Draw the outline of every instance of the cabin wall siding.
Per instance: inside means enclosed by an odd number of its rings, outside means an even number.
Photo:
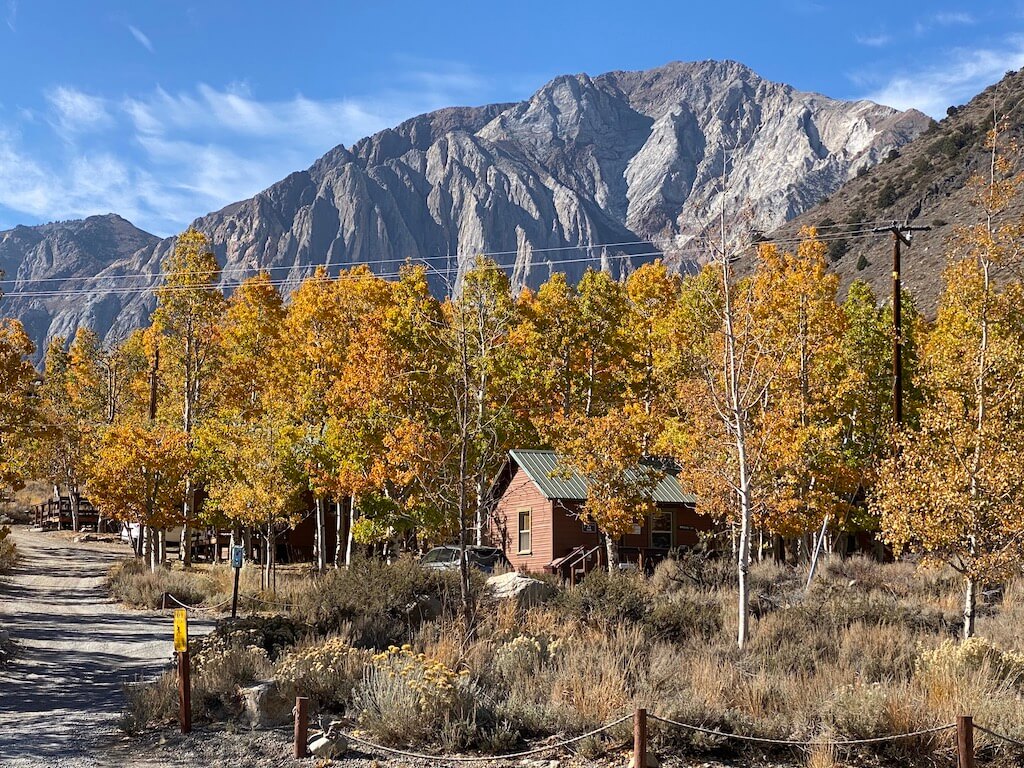
[[[518,571],[542,572],[552,559],[552,523],[551,502],[545,498],[536,485],[522,469],[517,467],[507,488],[497,505],[491,527],[491,538],[495,546],[501,546],[513,568]],[[518,548],[518,534],[519,512],[530,508],[532,515],[531,548],[530,553],[519,553]]]

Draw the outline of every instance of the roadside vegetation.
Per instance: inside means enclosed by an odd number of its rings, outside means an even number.
[[[474,583],[475,620],[470,635],[462,626],[458,575],[427,573],[409,559],[391,565],[367,559],[316,579],[285,616],[251,615],[194,642],[194,715],[211,721],[242,718],[240,687],[271,680],[283,712],[296,694],[311,697],[315,714],[341,719],[377,743],[425,750],[500,753],[550,737],[578,735],[642,706],[661,716],[722,731],[775,739],[860,739],[904,733],[949,723],[966,711],[993,730],[1024,740],[1024,644],[1018,630],[1024,620],[1024,584],[1016,580],[986,599],[979,613],[978,636],[962,644],[956,640],[962,619],[953,570],[918,571],[911,563],[880,564],[861,557],[826,559],[808,591],[803,568],[756,562],[751,571],[753,621],[749,646],[742,652],[734,644],[736,587],[729,560],[693,554],[661,564],[652,577],[595,573],[534,607],[490,599],[481,583]],[[901,765],[948,764],[954,753],[949,732],[894,742],[830,750],[835,765],[898,760]],[[173,671],[158,682],[132,689],[125,727],[136,729],[172,721],[177,711]],[[655,748],[692,755],[741,756],[750,750],[739,742],[652,725]],[[619,749],[628,739],[628,723],[581,745],[582,752],[592,757]],[[1007,767],[1024,756],[980,737],[982,752]],[[803,758],[791,748],[760,745],[751,753]]]
[[[10,572],[16,564],[19,556],[16,546],[11,536],[11,530],[9,526],[4,525],[0,525],[0,576],[4,575]]]

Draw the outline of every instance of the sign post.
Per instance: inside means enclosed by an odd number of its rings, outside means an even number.
[[[187,614],[185,609],[179,609],[175,611],[174,624],[174,649],[177,655],[178,667],[179,709],[179,720],[182,734],[188,734],[191,730],[191,702],[190,679],[190,663],[188,647],[188,637]]]
[[[235,545],[231,547],[231,564],[235,571],[234,578],[231,618],[235,619],[237,615],[237,607],[240,570],[243,564],[244,554],[244,547],[240,545]]]

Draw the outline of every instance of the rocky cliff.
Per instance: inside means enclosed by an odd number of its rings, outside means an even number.
[[[588,266],[603,266],[616,272],[633,268],[664,248],[677,263],[693,258],[691,242],[721,210],[749,217],[755,227],[767,232],[807,210],[926,129],[932,121],[916,111],[901,112],[866,101],[843,102],[768,81],[738,62],[674,63],[651,71],[557,77],[524,102],[473,108],[451,108],[423,115],[347,147],[337,146],[304,171],[298,171],[251,198],[195,220],[195,226],[210,236],[223,266],[225,286],[236,284],[259,268],[267,268],[289,288],[320,264],[336,269],[357,262],[368,262],[379,274],[393,274],[407,258],[428,263],[438,289],[454,283],[476,254],[488,253],[509,267],[516,283],[536,285],[558,270],[577,278]],[[61,291],[84,286],[70,281],[9,283],[1,311],[27,319],[37,342],[87,323],[112,341],[140,323],[152,308],[151,287],[174,240],[155,241],[140,233],[139,247],[130,253],[106,247],[83,256],[73,274],[97,274],[85,293],[41,295],[40,286]],[[13,246],[3,265],[10,275],[22,275],[21,263]],[[65,277],[65,273],[33,269],[31,276]],[[70,251],[56,260],[72,265],[79,257]],[[3,243],[24,227],[0,235]],[[729,182],[723,189],[723,162]]]

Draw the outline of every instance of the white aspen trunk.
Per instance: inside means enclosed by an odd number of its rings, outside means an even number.
[[[354,496],[349,498],[349,524],[347,533],[347,537],[345,557],[345,565],[351,565],[352,561],[354,542],[354,525],[357,519],[357,509]]]
[[[190,567],[192,559],[191,554],[191,523],[195,518],[195,490],[191,478],[187,478],[186,482],[184,508],[184,519],[181,537],[180,553],[180,557],[183,563],[186,568]]]
[[[343,561],[344,552],[343,545],[342,533],[344,521],[343,504],[340,496],[336,499],[335,506],[336,532],[336,543],[334,557],[334,566],[336,569],[340,567]]]
[[[263,566],[263,576],[262,583],[263,589],[271,590],[272,570],[274,555],[274,551],[276,548],[274,542],[275,538],[272,525],[268,523],[265,539],[265,554]]]
[[[815,574],[823,542],[826,537],[827,527],[829,520],[829,516],[827,513],[824,517],[822,527],[816,543],[813,555],[811,559],[807,581],[804,590],[809,589]]]
[[[605,538],[606,548],[606,552],[608,560],[608,571],[611,576],[618,572],[618,545],[611,535],[606,535]]]
[[[749,639],[749,555],[751,531],[751,520],[752,516],[748,492],[741,492],[741,521],[737,559],[738,589],[738,615],[737,644],[740,649],[744,648]]]
[[[315,504],[316,558],[317,568],[319,572],[323,572],[326,567],[326,550],[325,527],[325,499],[321,496],[317,496]]]
[[[72,514],[72,527],[75,532],[79,531],[80,527],[80,496],[77,487],[73,485],[69,487],[69,493],[71,502]]]
[[[166,563],[166,540],[167,534],[166,529],[160,529],[158,533],[158,543],[159,561],[161,565]]]
[[[967,576],[965,579],[965,591],[963,615],[963,639],[966,640],[974,636],[976,629],[976,611],[978,584],[974,578]]]
[[[159,565],[159,553],[156,532],[154,528],[148,526],[147,531],[147,545],[151,572],[157,572]]]

